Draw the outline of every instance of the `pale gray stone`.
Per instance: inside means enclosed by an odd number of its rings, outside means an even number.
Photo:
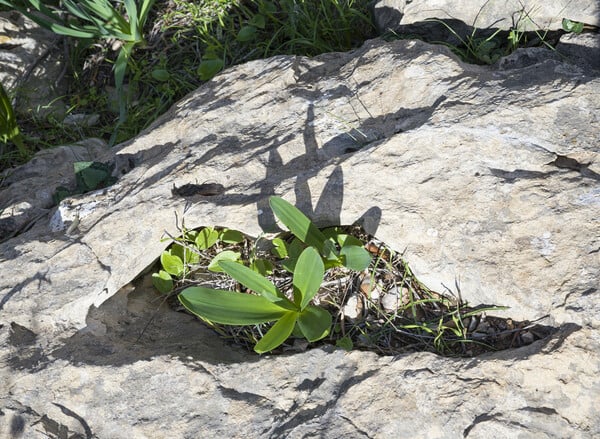
[[[35,437],[70,435],[104,438],[239,437],[592,437],[600,435],[596,408],[600,403],[600,305],[598,300],[600,271],[600,158],[598,152],[600,81],[596,72],[534,52],[531,63],[520,60],[489,68],[464,64],[443,47],[416,41],[372,41],[355,51],[308,58],[280,56],[231,68],[183,99],[142,134],[97,158],[116,161],[120,180],[110,188],[67,199],[22,234],[0,244],[0,376],[4,435]],[[159,241],[165,230],[176,235],[176,212],[189,229],[205,225],[227,226],[255,236],[276,226],[267,201],[272,193],[286,197],[322,225],[359,223],[405,256],[418,278],[435,291],[456,290],[472,305],[487,303],[512,307],[499,315],[531,320],[545,317],[544,323],[559,328],[553,336],[526,347],[468,359],[450,359],[424,353],[392,357],[322,348],[301,353],[259,357],[227,345],[192,317],[167,309],[145,279],[128,284],[154,262],[168,243]],[[172,186],[203,182],[222,184],[223,194],[176,196]],[[51,218],[64,218],[66,223],[77,214],[78,230],[50,229]],[[15,205],[31,198],[24,173],[22,195],[10,200]]]
[[[493,28],[507,30],[514,28],[524,31],[545,31],[562,30],[562,18],[595,26],[600,26],[600,4],[594,0],[559,0],[548,2],[541,2],[533,0],[377,0],[373,6],[375,22],[381,31],[385,31],[389,29],[395,30],[402,26],[422,24],[429,19],[436,18],[442,20],[447,20],[451,23],[461,23],[472,28],[482,29]]]
[[[59,186],[75,188],[74,163],[82,161],[93,161],[108,149],[107,143],[99,139],[89,139],[79,143],[40,151],[26,164],[14,170],[6,170],[3,174],[0,195],[0,241],[6,240],[34,223],[49,212],[54,205],[53,197],[56,190]],[[64,222],[60,221],[60,226],[51,225],[50,229],[54,231],[64,229]],[[70,213],[69,221],[73,220],[74,214]]]

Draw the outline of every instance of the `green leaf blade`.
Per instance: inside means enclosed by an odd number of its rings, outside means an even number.
[[[296,297],[296,291],[298,291],[300,300],[295,302],[302,310],[307,306],[319,289],[323,280],[324,272],[324,265],[322,259],[314,248],[308,247],[301,254],[295,267],[293,279],[293,283]]]
[[[325,337],[329,334],[331,328],[332,320],[331,314],[326,310],[316,306],[310,305],[302,311],[298,318],[298,325],[306,339],[312,342],[319,340]]]
[[[209,248],[213,246],[217,241],[220,234],[211,227],[205,227],[200,231],[195,240],[195,243],[199,249],[204,250]]]
[[[223,272],[221,265],[221,263],[226,261],[234,263],[241,257],[240,253],[229,250],[225,250],[217,254],[212,260],[208,266],[208,270],[214,272]]]
[[[160,292],[164,294],[170,292],[173,288],[173,281],[169,273],[161,269],[158,273],[152,273],[152,282],[154,287]]]
[[[323,252],[323,244],[326,239],[322,232],[298,209],[280,197],[272,196],[269,200],[270,205],[274,213],[285,226],[299,239],[308,245],[316,248],[319,252]]]
[[[239,282],[247,288],[259,294],[270,302],[288,310],[297,310],[297,307],[270,281],[256,272],[239,263],[225,260],[219,262],[219,266],[230,276]]]
[[[344,266],[352,270],[357,271],[361,271],[367,268],[370,264],[372,259],[370,254],[364,247],[355,245],[347,245],[341,248],[340,254],[344,260]]]
[[[178,277],[184,273],[184,265],[182,260],[177,256],[172,254],[170,250],[162,253],[160,257],[160,261],[165,271],[171,275]]]
[[[279,319],[255,346],[254,351],[260,354],[268,352],[281,345],[291,335],[297,320],[298,313],[291,311],[285,314],[281,319]]]
[[[230,291],[216,290],[203,287],[188,287],[179,294],[178,299],[184,307],[197,316],[212,322],[231,325],[247,325],[264,323],[277,320],[284,316],[288,311],[272,303],[263,297]]]

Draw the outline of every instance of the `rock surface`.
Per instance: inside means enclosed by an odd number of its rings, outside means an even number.
[[[166,438],[201,437],[589,437],[600,435],[600,425],[595,408],[600,404],[600,288],[600,154],[600,80],[598,74],[560,60],[550,52],[532,49],[518,51],[492,68],[464,64],[443,47],[416,41],[372,41],[353,52],[308,58],[277,57],[232,68],[189,95],[135,139],[105,153],[99,160],[113,160],[121,177],[112,187],[69,199],[22,234],[0,244],[0,372],[2,437]],[[166,244],[159,241],[164,230],[177,234],[175,213],[184,215],[187,228],[221,224],[254,235],[276,226],[266,201],[271,193],[285,196],[321,224],[358,223],[404,254],[417,276],[432,289],[457,288],[472,305],[483,303],[511,306],[506,314],[518,319],[538,319],[559,329],[551,338],[520,348],[469,359],[448,359],[425,353],[389,358],[369,353],[317,348],[301,354],[258,357],[226,345],[191,317],[166,309],[144,279],[129,283],[154,262]],[[172,192],[174,184],[217,182],[226,188],[222,194],[181,197]],[[45,186],[23,177],[23,194],[0,207],[8,210]]]
[[[562,29],[562,18],[595,26],[600,26],[600,4],[594,0],[557,0],[550,2],[539,2],[535,0],[395,0],[378,0],[374,5],[376,23],[381,30],[396,29],[402,26],[408,26],[422,24],[428,19],[435,18],[480,29],[493,28],[507,30],[514,28],[524,31],[546,30],[551,31]]]

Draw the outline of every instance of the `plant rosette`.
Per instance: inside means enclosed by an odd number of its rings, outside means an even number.
[[[358,349],[370,350],[383,354],[396,354],[419,350],[454,356],[472,356],[485,352],[528,344],[547,335],[548,328],[496,317],[487,317],[484,313],[505,308],[494,306],[470,307],[458,298],[433,292],[417,280],[401,256],[357,227],[336,227],[320,230],[295,207],[278,197],[271,197],[270,202],[276,217],[290,230],[268,238],[263,235],[254,241],[235,230],[206,227],[198,231],[183,230],[182,238],[174,238],[175,243],[161,255],[162,270],[152,275],[154,284],[163,293],[178,293],[178,301],[183,308],[198,317],[223,336],[242,346],[251,347],[259,354],[284,349],[305,350],[308,343],[332,343],[345,350]]]

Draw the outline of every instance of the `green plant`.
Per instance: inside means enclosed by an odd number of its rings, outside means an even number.
[[[332,321],[331,315],[325,309],[309,304],[318,291],[324,276],[324,266],[320,256],[314,248],[308,247],[299,256],[293,278],[293,296],[292,301],[270,281],[254,271],[238,263],[231,261],[221,261],[220,266],[228,274],[257,295],[212,289],[203,287],[188,287],[177,296],[184,307],[202,319],[212,322],[230,325],[249,325],[277,321],[256,344],[254,350],[259,354],[271,351],[282,344],[297,329],[308,341],[318,341],[329,333]]]
[[[579,34],[583,31],[585,26],[584,23],[579,22],[570,20],[571,19],[563,18],[562,21],[562,27],[564,31]]]
[[[258,354],[270,351],[292,336],[314,341],[327,337],[326,341],[346,350],[365,349],[387,354],[424,350],[452,356],[472,356],[482,352],[527,344],[546,331],[539,328],[527,335],[528,342],[518,341],[519,334],[534,327],[528,322],[515,323],[511,320],[485,316],[486,312],[506,308],[494,306],[470,307],[458,297],[443,295],[430,290],[416,279],[403,258],[380,241],[367,235],[357,227],[337,227],[315,232],[314,225],[284,202],[284,217],[291,226],[309,245],[295,237],[291,240],[279,233],[273,241],[276,257],[280,248],[298,247],[293,274],[285,265],[290,259],[259,259],[270,249],[262,236],[255,241],[236,232],[207,228],[190,232],[182,225],[183,234],[160,258],[169,284],[165,291],[181,291],[178,298],[186,309],[202,319],[219,334],[240,346],[253,347]],[[342,247],[347,233],[360,243],[366,242],[369,254],[373,255],[366,270],[355,271],[337,263],[326,269],[327,260],[316,248],[335,245]],[[257,270],[258,261],[271,264],[269,270]],[[290,349],[304,349],[304,343],[294,342]],[[243,242],[224,243],[221,238],[236,241],[243,237]],[[324,237],[334,243],[321,245]],[[158,273],[153,273],[153,282],[162,276]],[[222,258],[217,256],[228,253],[234,256]],[[278,198],[273,198],[273,205],[278,206]],[[206,270],[211,265],[219,269]],[[164,295],[165,301],[174,296]]]
[[[13,142],[18,149],[21,156],[26,157],[30,154],[29,153],[23,141],[12,106],[10,99],[1,83],[0,84],[0,140],[4,143]]]
[[[356,271],[361,271],[368,267],[371,261],[371,257],[361,241],[354,237],[340,232],[339,228],[329,228],[323,232],[298,209],[280,197],[272,196],[269,200],[270,206],[277,217],[299,241],[316,249],[323,259],[326,269],[334,267],[343,266]],[[289,243],[280,238],[274,240],[275,254],[282,258],[289,258],[283,266],[293,272],[296,259],[302,250],[302,246],[296,240]]]
[[[234,3],[226,12],[220,2],[206,2],[219,4],[210,7],[215,11],[208,14],[192,2],[176,1],[181,10],[196,17],[196,37],[205,47],[197,72],[201,80],[208,80],[226,66],[253,59],[267,57],[278,54],[314,55],[325,52],[347,50],[370,36],[374,29],[367,11],[367,2],[351,0],[282,0],[275,2],[264,0]]]
[[[168,293],[173,290],[175,280],[182,278],[190,271],[190,267],[199,263],[199,254],[203,251],[210,249],[220,242],[227,244],[237,244],[243,241],[244,237],[241,232],[225,228],[218,230],[208,226],[198,232],[186,230],[184,225],[182,237],[174,239],[175,243],[161,254],[160,259],[162,269],[152,275],[152,281],[155,288],[162,293]],[[230,250],[226,250],[218,253],[206,268],[211,272],[221,272],[220,262],[224,260],[238,261],[242,253]]]
[[[447,46],[465,61],[478,64],[493,64],[498,61],[501,57],[508,55],[520,47],[523,47],[530,43],[527,36],[528,32],[523,31],[525,23],[535,23],[532,17],[533,9],[526,11],[524,5],[521,10],[516,12],[517,17],[512,26],[507,32],[500,29],[496,30],[488,36],[479,36],[481,30],[476,27],[474,22],[472,32],[467,35],[461,36],[447,23],[443,20],[437,19],[428,19],[427,21],[439,23],[449,30],[452,35],[461,43],[457,45],[441,42]],[[534,29],[533,33],[537,38],[537,45],[543,45],[554,51],[555,49],[546,39],[549,32],[546,30],[542,32]],[[563,20],[563,28],[570,26],[572,22]],[[506,34],[506,39],[500,36]],[[574,30],[579,28],[573,25]],[[485,7],[487,1],[480,11]]]
[[[112,176],[112,166],[106,163],[86,161],[87,162],[76,162],[73,164],[76,181],[76,188],[72,190],[63,186],[59,186],[56,190],[53,196],[54,202],[57,204],[64,199],[69,196],[77,194],[81,194],[101,188],[109,186],[116,182],[116,178]]]
[[[115,84],[119,98],[119,120],[111,138],[113,144],[119,127],[127,118],[127,103],[123,86],[128,63],[135,46],[144,43],[143,28],[150,10],[155,0],[142,0],[138,3],[134,0],[123,0],[125,13],[116,8],[107,0],[82,0],[77,2],[70,0],[64,0],[60,3],[65,9],[55,9],[45,5],[39,0],[24,0],[24,5],[20,2],[5,0],[0,0],[0,4],[8,6],[17,10],[38,24],[58,34],[81,39],[115,39],[121,42],[118,56],[114,64],[114,72]],[[34,9],[38,13],[33,13],[29,9]]]

